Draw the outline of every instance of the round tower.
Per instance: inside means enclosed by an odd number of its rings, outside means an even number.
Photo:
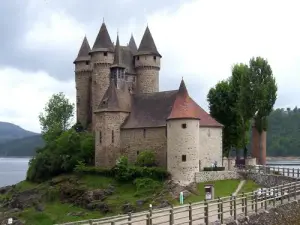
[[[160,64],[161,56],[157,50],[157,49],[148,26],[147,26],[139,47],[137,52],[135,55],[135,67],[137,74],[137,93],[150,93],[159,91],[159,76]]]
[[[167,168],[172,176],[173,181],[185,185],[187,185],[195,181],[195,173],[199,171],[199,149],[200,121],[199,117],[197,113],[197,106],[195,102],[190,98],[187,92],[184,82],[182,81],[175,100],[170,115],[167,120]]]
[[[90,53],[91,59],[91,63],[93,68],[92,73],[92,81],[91,85],[92,93],[92,113],[96,110],[106,91],[109,86],[110,80],[110,67],[113,63],[114,59],[114,46],[111,40],[105,24],[106,23],[102,23],[102,25],[96,39],[93,47]],[[94,112],[93,114],[93,126],[94,124]]]
[[[85,37],[83,41],[77,57],[73,63],[75,64],[75,73],[76,95],[76,108],[77,122],[80,122],[83,127],[87,129],[88,123],[90,120],[90,83],[91,73],[90,60],[89,51],[91,50],[88,41],[86,37]]]

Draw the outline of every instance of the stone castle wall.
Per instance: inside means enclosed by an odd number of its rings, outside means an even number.
[[[218,166],[222,166],[222,128],[216,127],[217,128],[211,127],[200,127],[199,138],[199,157],[201,168],[199,169],[203,169],[203,167],[211,167],[212,163],[216,161]],[[201,125],[201,120],[200,123]]]
[[[147,55],[141,55],[143,56],[139,56],[135,57],[135,64],[137,75],[137,92],[142,93],[147,93],[158,92],[159,90],[159,79],[160,61],[160,57],[156,56],[158,57]]]
[[[77,62],[75,66],[75,74],[76,94],[76,109],[77,121],[80,122],[83,127],[87,127],[88,120],[90,108],[90,88],[89,84],[91,77],[91,69],[89,64],[85,62]]]
[[[121,140],[122,146],[121,150],[122,154],[128,156],[129,162],[133,163],[136,162],[137,157],[140,152],[144,150],[151,150],[155,152],[156,157],[158,165],[166,169],[166,150],[167,146],[166,127],[159,127],[161,128],[129,129],[125,129],[121,130]]]
[[[116,160],[120,157],[121,139],[121,133],[120,129],[121,125],[127,117],[129,113],[119,112],[103,112],[95,114],[95,132],[96,136],[95,141],[95,166],[105,167],[109,168],[115,166]]]
[[[174,181],[184,185],[195,181],[194,180],[195,172],[199,171],[199,143],[199,136],[199,120],[191,119],[186,119],[182,120],[169,120],[167,123],[167,135],[168,133],[167,142],[167,169],[171,174]]]

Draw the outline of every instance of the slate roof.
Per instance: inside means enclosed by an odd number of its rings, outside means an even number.
[[[86,36],[85,36],[83,40],[82,44],[78,53],[77,57],[73,63],[79,62],[82,61],[88,61],[90,60],[90,56],[89,53],[91,49],[87,39]]]
[[[219,123],[197,104],[193,99],[188,96],[187,90],[183,81],[182,80],[179,90],[168,91],[152,93],[137,94],[133,95],[132,99],[132,103],[131,112],[129,116],[122,126],[123,129],[139,128],[160,127],[166,126],[167,119],[174,119],[191,118],[200,119],[200,127],[222,127],[223,125]],[[181,100],[187,98],[189,99],[184,101]]]
[[[141,41],[140,45],[138,49],[138,51],[136,55],[152,54],[158,56],[162,57],[161,56],[157,49],[153,38],[148,26],[147,26]]]
[[[100,29],[95,41],[91,52],[102,51],[107,51],[114,52],[114,46],[109,35],[107,28],[104,22],[103,22]]]
[[[119,35],[117,35],[116,46],[115,45],[114,58],[113,65],[110,67],[120,67],[124,68],[126,67],[123,63],[123,58],[125,57],[122,57],[121,53],[121,49],[119,39]]]
[[[133,36],[132,34],[128,45],[128,46],[130,50],[134,53],[138,52],[137,51],[137,46]]]

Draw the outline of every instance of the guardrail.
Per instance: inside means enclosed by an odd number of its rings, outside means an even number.
[[[292,200],[300,199],[300,181],[296,181],[290,183],[284,184],[269,188],[261,189],[261,192],[254,191],[252,192],[239,194],[235,196],[231,195],[226,197],[218,198],[214,200],[191,203],[180,206],[173,207],[173,206],[161,209],[153,210],[151,206],[148,211],[143,212],[104,218],[73,222],[61,224],[62,225],[141,225],[163,225],[202,224],[206,225],[217,220],[223,223],[225,218],[231,218],[236,219],[238,215],[242,215],[247,216],[249,212],[257,213],[259,209],[265,209],[286,203]],[[254,166],[243,168],[242,170],[255,173],[263,174],[282,175],[296,178],[300,178],[300,171],[294,169],[275,167]]]

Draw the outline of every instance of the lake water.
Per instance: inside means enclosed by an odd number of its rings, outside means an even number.
[[[17,183],[25,179],[28,166],[29,158],[0,158],[0,187]],[[300,161],[296,161],[295,160],[291,161],[270,161],[266,163],[272,163],[272,166],[276,166],[289,168],[293,168],[297,169],[300,168]],[[289,164],[290,165],[285,165],[285,164]],[[295,164],[293,165],[290,164]]]
[[[0,158],[0,187],[17,183],[25,179],[28,166],[29,158]]]

